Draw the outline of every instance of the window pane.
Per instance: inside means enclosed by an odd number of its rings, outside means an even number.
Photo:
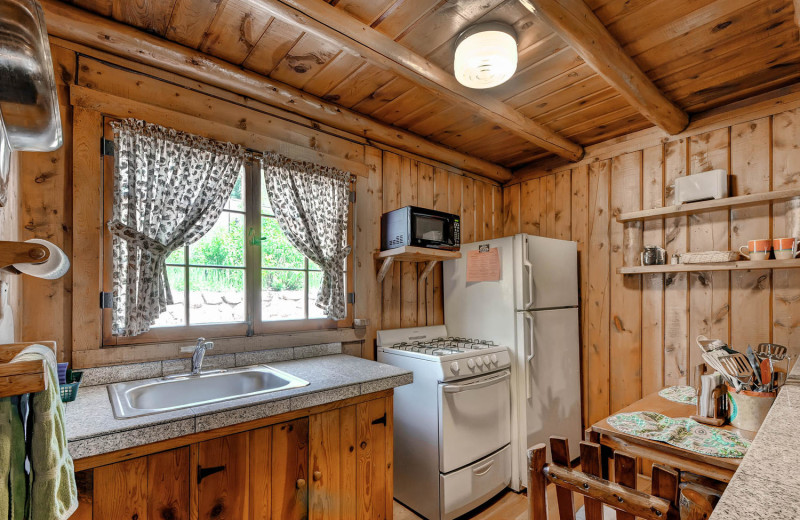
[[[322,273],[318,271],[316,272],[309,272],[309,285],[308,298],[309,318],[313,319],[316,318],[327,318],[323,310],[316,306],[315,301],[316,303],[317,296],[322,283]]]
[[[282,268],[303,269],[305,266],[305,258],[286,238],[280,228],[276,219],[269,217],[262,217],[262,232],[261,236],[262,256],[262,267],[269,268]]]
[[[245,252],[244,215],[222,211],[220,218],[211,230],[197,242],[189,246],[190,254],[190,263],[198,265],[211,265],[245,267]]]
[[[167,275],[171,290],[174,304],[167,306],[167,310],[159,316],[153,327],[178,326],[185,325],[185,294],[184,289],[185,285],[184,272],[184,268],[180,267],[167,267]]]
[[[245,321],[245,271],[241,269],[195,268],[189,268],[190,288],[190,324],[210,323],[241,322]]]
[[[181,265],[185,264],[185,247],[181,247],[169,255],[166,260],[167,264],[181,264]]]
[[[274,215],[268,195],[266,190],[266,186],[264,180],[263,169],[260,176],[261,202],[261,210],[262,214],[267,215]]]
[[[305,300],[305,276],[303,271],[274,271],[262,270],[262,321],[269,321],[299,319],[305,319]]]
[[[245,194],[244,171],[243,167],[236,183],[232,191],[230,197],[225,207],[225,209],[240,211],[245,211]]]

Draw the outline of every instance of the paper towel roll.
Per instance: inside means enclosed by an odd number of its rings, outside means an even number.
[[[18,263],[13,265],[16,269],[25,274],[44,279],[57,279],[63,276],[68,270],[70,266],[69,260],[64,252],[57,246],[48,241],[41,239],[30,239],[25,242],[42,245],[49,250],[50,254],[49,258],[45,261],[41,263]]]

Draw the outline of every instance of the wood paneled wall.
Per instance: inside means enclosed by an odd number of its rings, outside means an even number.
[[[468,177],[406,157],[389,152],[384,152],[382,178],[382,213],[409,205],[419,206],[461,215],[462,242],[467,243],[502,236],[502,191],[499,186]],[[403,262],[395,264],[384,280],[382,290],[381,327],[385,329],[440,324],[444,322],[441,282],[442,278],[441,265],[437,265],[433,272],[420,284],[419,275],[425,267],[424,263],[417,264]]]
[[[8,173],[7,200],[5,206],[0,209],[0,240],[7,241],[15,241],[20,240],[19,225],[20,201],[19,194],[20,188],[19,184],[20,174],[19,153],[12,153],[10,161]],[[0,281],[8,283],[8,302],[12,310],[14,320],[14,340],[18,341],[21,336],[22,314],[21,310],[22,292],[22,277],[3,271],[0,274]]]
[[[106,106],[89,106],[83,98],[88,91],[111,95],[125,106],[113,106],[113,111],[128,110],[129,115],[191,131],[192,121],[197,122],[195,132],[212,137],[226,136],[266,146],[279,138],[285,153],[306,158],[322,153],[343,166],[366,165],[370,177],[359,177],[354,215],[356,318],[369,318],[370,326],[353,337],[363,338],[362,356],[373,357],[375,331],[382,328],[443,323],[440,265],[422,285],[417,282],[423,265],[399,263],[381,288],[377,285],[373,252],[379,249],[381,213],[410,203],[461,214],[463,223],[462,238],[467,241],[499,236],[502,229],[502,187],[434,161],[375,148],[363,138],[350,135],[236,95],[159,70],[137,65],[56,39],[51,46],[65,138],[64,147],[52,153],[22,153],[18,158],[22,175],[19,182],[20,209],[3,229],[12,230],[22,238],[46,238],[61,247],[73,260],[73,268],[61,279],[50,281],[30,278],[11,277],[22,286],[16,292],[23,301],[19,314],[18,337],[23,340],[55,340],[59,345],[59,361],[71,361],[73,350],[82,351],[83,363],[98,364],[158,358],[166,350],[153,346],[148,352],[128,353],[117,347],[113,360],[99,351],[99,336],[84,333],[83,328],[96,329],[100,314],[97,306],[99,259],[91,258],[77,259],[75,252],[96,246],[102,224],[94,218],[97,208],[75,205],[77,190],[96,192],[99,183],[85,181],[90,172],[83,168],[73,171],[73,154],[76,164],[81,154],[94,154],[98,135],[73,135],[73,128],[88,128],[80,122],[110,109]],[[309,341],[325,342],[321,331]],[[86,245],[73,247],[76,240]]]
[[[723,339],[739,350],[768,340],[789,346],[792,356],[800,355],[800,272],[791,269],[622,276],[615,273],[618,266],[638,264],[639,245],[631,249],[615,216],[622,212],[659,207],[672,202],[672,184],[677,177],[719,168],[728,170],[732,196],[800,186],[800,107],[694,133],[621,153],[595,159],[505,188],[505,234],[524,232],[579,242],[582,314],[582,370],[585,424],[589,424],[666,385],[688,384],[691,368],[702,361],[694,339],[699,335]],[[737,249],[751,239],[785,237],[784,202],[645,222],[639,230],[644,244],[664,246],[670,255],[690,251]]]

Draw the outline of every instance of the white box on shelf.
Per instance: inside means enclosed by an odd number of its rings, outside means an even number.
[[[698,201],[724,198],[728,197],[728,178],[727,171],[723,169],[717,169],[701,173],[680,177],[675,180],[674,187],[674,203],[679,204]]]

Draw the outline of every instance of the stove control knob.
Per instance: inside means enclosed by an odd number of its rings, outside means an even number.
[[[489,356],[484,356],[483,359],[484,362],[487,367],[488,367],[490,363],[490,359]]]
[[[478,356],[475,360],[477,365],[480,367],[483,366],[484,362],[484,360],[482,357]]]
[[[498,359],[495,353],[490,356],[491,361],[493,364],[497,364],[498,360]]]
[[[459,372],[459,367],[458,362],[454,361],[450,364],[450,368],[453,373],[456,374]]]
[[[471,358],[467,360],[467,364],[470,369],[474,369],[475,365],[475,361]]]

